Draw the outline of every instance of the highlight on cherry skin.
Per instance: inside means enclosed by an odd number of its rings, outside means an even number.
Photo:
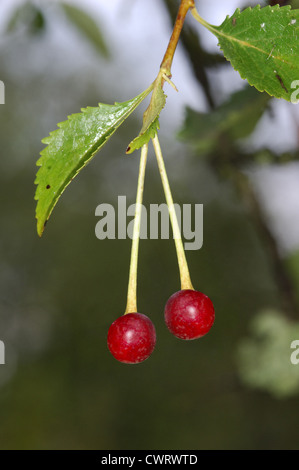
[[[108,331],[107,344],[112,355],[120,362],[130,364],[136,364],[145,361],[152,353],[155,347],[156,341],[156,333],[155,328],[151,320],[146,315],[135,312],[133,313],[128,313],[116,319],[111,325]]]
[[[199,338],[207,334],[213,325],[215,318],[215,312],[213,304],[209,297],[202,293],[191,289],[187,289],[185,290],[181,290],[173,294],[168,300],[165,307],[164,316],[167,327],[173,335],[181,339],[190,340]]]

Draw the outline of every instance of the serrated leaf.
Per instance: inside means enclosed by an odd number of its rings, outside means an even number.
[[[159,124],[158,120],[160,113],[164,107],[166,102],[167,97],[162,88],[162,76],[155,84],[150,103],[144,114],[143,119],[143,125],[141,130],[138,136],[134,140],[130,142],[126,152],[127,154],[131,154],[135,150],[141,148],[144,144],[148,143],[151,138],[156,134],[157,129],[159,129]]]
[[[178,136],[180,139],[188,141],[195,148],[198,153],[209,153],[222,144],[223,137],[225,136],[233,140],[244,138],[251,134],[263,113],[270,98],[266,93],[259,93],[254,88],[247,86],[246,88],[233,94],[224,104],[209,113],[199,113],[187,107],[186,118],[183,127]]]
[[[48,137],[41,141],[48,146],[41,151],[41,156],[37,163],[40,168],[37,173],[35,184],[37,184],[35,199],[38,200],[36,209],[37,227],[38,235],[42,235],[46,223],[59,198],[67,186],[79,172],[92,158],[107,141],[121,124],[125,120],[150,92],[152,88],[151,86],[145,91],[131,100],[113,105],[101,104],[97,107],[90,107],[83,109],[81,113],[74,114],[68,117],[68,120],[58,124],[59,129],[50,133]]]
[[[226,57],[240,74],[243,79],[247,79],[249,83],[260,91],[265,91],[272,96],[294,102],[295,96],[294,89],[299,78],[299,10],[291,10],[290,6],[281,7],[277,6],[261,8],[258,4],[255,8],[247,8],[242,12],[238,9],[219,26],[213,26],[207,23],[195,14],[193,15],[218,38],[220,47]]]
[[[61,2],[60,4],[68,18],[75,26],[87,39],[96,49],[100,53],[107,58],[109,55],[108,48],[101,32],[97,24],[85,11],[67,3]]]
[[[130,154],[144,145],[148,143],[150,139],[154,138],[154,137],[159,129],[160,129],[158,117],[156,120],[151,123],[149,127],[145,132],[141,133],[132,141],[130,143],[126,151],[127,154]]]

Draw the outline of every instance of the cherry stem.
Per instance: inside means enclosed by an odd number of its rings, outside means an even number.
[[[148,144],[144,144],[141,150],[141,153],[139,171],[137,191],[136,199],[134,223],[132,244],[131,253],[130,267],[128,289],[126,310],[124,314],[137,312],[137,278],[138,256],[140,234],[140,230],[142,210],[142,205],[144,185],[145,173],[147,158],[148,148]]]
[[[184,249],[177,217],[174,205],[171,191],[168,178],[160,145],[157,133],[152,140],[156,156],[161,178],[168,207],[170,219],[172,227],[173,233],[176,249],[179,268],[180,273],[181,287],[182,290],[186,289],[190,289],[194,290],[191,280],[187,262]]]
[[[195,8],[194,0],[181,0],[180,6],[178,12],[172,34],[160,68],[165,71],[166,75],[171,76],[171,67],[174,55],[178,42],[188,10],[191,8]]]

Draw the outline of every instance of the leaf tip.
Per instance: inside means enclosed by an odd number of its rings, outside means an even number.
[[[44,223],[39,219],[37,219],[37,233],[40,239],[42,237],[45,227],[47,223],[47,219]]]

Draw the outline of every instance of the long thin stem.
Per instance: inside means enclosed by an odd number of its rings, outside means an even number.
[[[161,178],[167,203],[174,237],[177,255],[180,274],[181,285],[181,289],[193,289],[187,262],[183,245],[182,241],[181,234],[173,201],[172,195],[166,170],[162,153],[157,134],[152,140],[157,160]]]
[[[171,75],[171,67],[174,55],[183,26],[185,19],[187,13],[190,8],[195,8],[194,0],[181,0],[179,9],[173,30],[168,46],[161,64],[161,69],[163,69],[167,75]]]
[[[153,92],[151,98],[150,103],[143,116],[143,125],[141,133],[148,129],[151,124],[158,118],[160,112],[164,105],[161,106],[161,91],[166,80],[177,91],[178,91],[174,84],[171,81],[171,67],[174,55],[188,10],[195,8],[194,0],[181,0],[179,9],[174,26],[172,34],[170,39],[163,59],[160,66],[159,72],[152,85],[153,87]],[[129,154],[131,150],[130,146],[126,149]]]
[[[205,27],[212,32],[215,31],[215,28],[202,18],[199,14],[194,4],[193,7],[191,9],[191,13],[196,20]]]
[[[137,277],[138,257],[140,230],[142,210],[142,205],[144,185],[145,173],[147,158],[148,148],[148,144],[144,144],[141,151],[140,163],[138,181],[136,201],[133,234],[131,253],[130,267],[128,289],[126,310],[124,314],[137,312]]]

